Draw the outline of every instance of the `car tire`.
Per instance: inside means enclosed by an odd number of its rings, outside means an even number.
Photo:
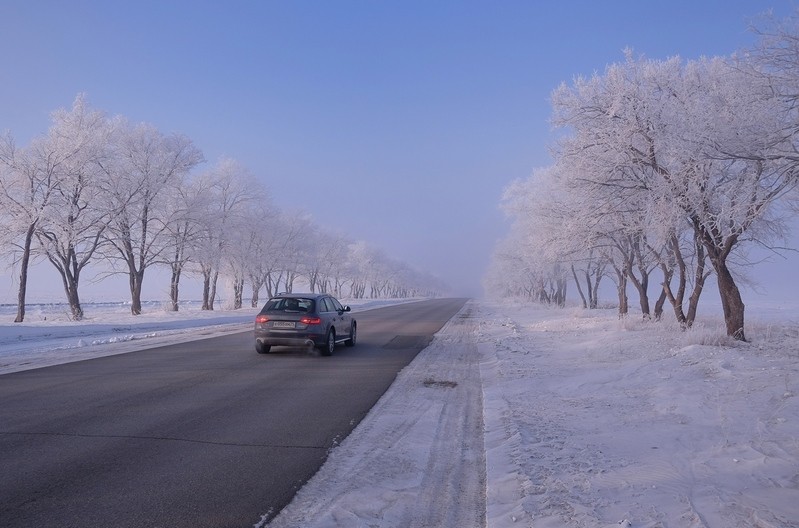
[[[355,346],[356,342],[357,334],[357,326],[354,322],[351,326],[350,335],[349,339],[345,340],[345,344],[347,347],[351,347]]]
[[[271,346],[267,345],[260,341],[256,341],[255,346],[257,353],[262,354],[267,354],[271,351]]]
[[[335,340],[336,338],[335,331],[332,327],[328,332],[326,337],[325,342],[320,348],[320,352],[322,356],[332,356],[335,346]]]

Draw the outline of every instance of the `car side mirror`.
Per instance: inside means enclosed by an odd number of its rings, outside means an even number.
[[[350,306],[345,306],[344,308],[344,312],[350,312],[351,310]]]

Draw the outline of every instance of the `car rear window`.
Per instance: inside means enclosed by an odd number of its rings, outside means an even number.
[[[312,299],[300,298],[277,298],[275,299],[271,299],[265,306],[263,311],[301,312],[313,312],[314,302]]]

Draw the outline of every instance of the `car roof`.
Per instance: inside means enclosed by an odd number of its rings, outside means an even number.
[[[329,294],[311,293],[282,293],[272,297],[273,299],[280,298],[295,298],[318,299],[324,297],[330,296]]]

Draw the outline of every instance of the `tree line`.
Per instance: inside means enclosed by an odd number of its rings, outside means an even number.
[[[284,211],[272,204],[266,189],[249,170],[234,159],[224,158],[206,170],[197,170],[205,161],[202,152],[183,134],[165,134],[148,123],[133,124],[123,117],[111,117],[89,105],[84,94],[78,95],[70,109],[55,110],[49,130],[20,148],[9,131],[0,138],[0,257],[13,267],[18,278],[16,323],[24,320],[29,267],[40,260],[49,262],[60,277],[73,320],[84,317],[79,294],[81,274],[92,265],[100,265],[128,277],[132,315],[142,313],[142,288],[147,270],[155,266],[170,269],[169,308],[178,311],[181,279],[188,273],[202,279],[202,310],[213,310],[220,276],[233,283],[233,308],[241,308],[247,284],[252,306],[257,307],[262,290],[268,297],[280,291],[291,291],[300,278],[310,289],[354,298],[436,296],[447,288],[440,280],[385,255],[381,250],[318,226],[307,213]]]
[[[624,61],[607,67],[603,72],[562,85],[552,92],[553,122],[559,134],[552,149],[554,163],[507,187],[501,204],[513,222],[511,233],[496,247],[486,281],[488,289],[504,296],[520,295],[548,303],[565,304],[567,283],[575,283],[584,307],[595,308],[599,283],[608,276],[616,286],[620,316],[629,312],[628,289],[636,293],[642,316],[659,319],[668,303],[682,326],[691,327],[706,280],[715,274],[728,335],[744,341],[744,304],[739,288],[750,248],[758,246],[776,250],[775,243],[784,240],[789,224],[796,219],[799,178],[799,9],[785,20],[767,19],[753,48],[728,57],[652,60],[626,52]],[[650,298],[650,285],[658,284],[654,306]]]

